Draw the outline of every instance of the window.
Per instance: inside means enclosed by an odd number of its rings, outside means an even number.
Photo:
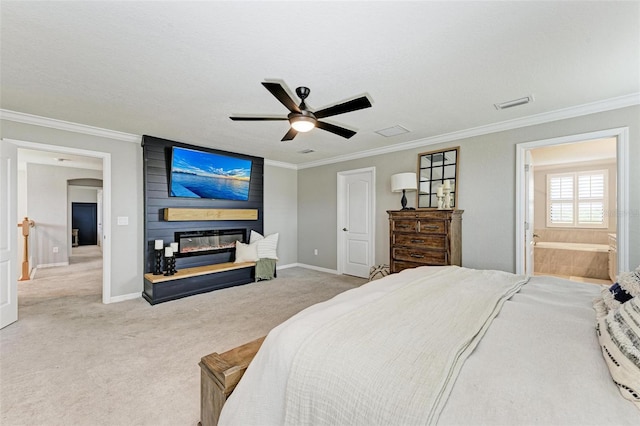
[[[607,204],[608,175],[607,170],[599,170],[571,173],[547,174],[547,227],[579,227],[604,228],[608,227],[607,218],[604,211]]]

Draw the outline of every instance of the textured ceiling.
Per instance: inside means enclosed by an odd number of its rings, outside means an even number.
[[[135,2],[29,2],[1,0],[0,108],[139,135],[146,134],[188,143],[264,157],[271,160],[300,164],[417,141],[435,136],[615,98],[640,92],[640,2],[309,2]],[[266,80],[284,81],[292,91],[301,84],[312,88],[307,104],[314,110],[364,94],[372,100],[373,108],[332,117],[326,121],[359,131],[349,141],[318,129],[287,142],[279,141],[287,130],[287,122],[233,122],[227,117],[237,114],[285,115],[286,109],[259,83]],[[498,112],[492,104],[534,94],[535,103]],[[412,132],[387,138],[373,132],[398,124]],[[307,148],[316,152],[301,155]]]

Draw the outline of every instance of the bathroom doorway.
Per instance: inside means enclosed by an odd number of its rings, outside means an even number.
[[[530,150],[533,175],[533,257],[534,275],[548,275],[583,282],[598,284],[609,284],[615,280],[615,263],[616,235],[617,223],[615,214],[617,202],[616,173],[617,168],[616,137],[606,138],[540,147]]]
[[[589,280],[601,280],[606,284],[619,271],[628,270],[628,251],[629,217],[623,212],[628,212],[629,200],[628,128],[617,128],[582,134],[517,144],[516,153],[516,273],[533,275],[537,272]],[[560,257],[557,251],[550,253],[543,250],[565,250]],[[569,185],[570,191],[562,191],[562,184]],[[600,260],[593,260],[594,253],[599,253]],[[550,185],[556,185],[552,195]],[[539,256],[536,266],[536,250]]]

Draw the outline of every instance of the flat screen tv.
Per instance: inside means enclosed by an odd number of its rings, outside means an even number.
[[[249,196],[250,181],[252,164],[251,160],[220,154],[172,146],[170,185],[169,191],[171,197],[178,197],[212,199],[236,200],[247,201]]]

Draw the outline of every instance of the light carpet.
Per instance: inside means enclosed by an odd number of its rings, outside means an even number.
[[[3,426],[16,425],[195,425],[199,421],[200,371],[198,364],[201,357],[212,352],[221,352],[267,334],[269,330],[304,308],[364,283],[364,279],[336,275],[300,268],[279,270],[277,279],[225,289],[152,306],[140,299],[105,305],[101,303],[101,257],[98,247],[75,247],[69,266],[38,270],[34,280],[19,282],[19,321],[0,330],[0,422]]]

